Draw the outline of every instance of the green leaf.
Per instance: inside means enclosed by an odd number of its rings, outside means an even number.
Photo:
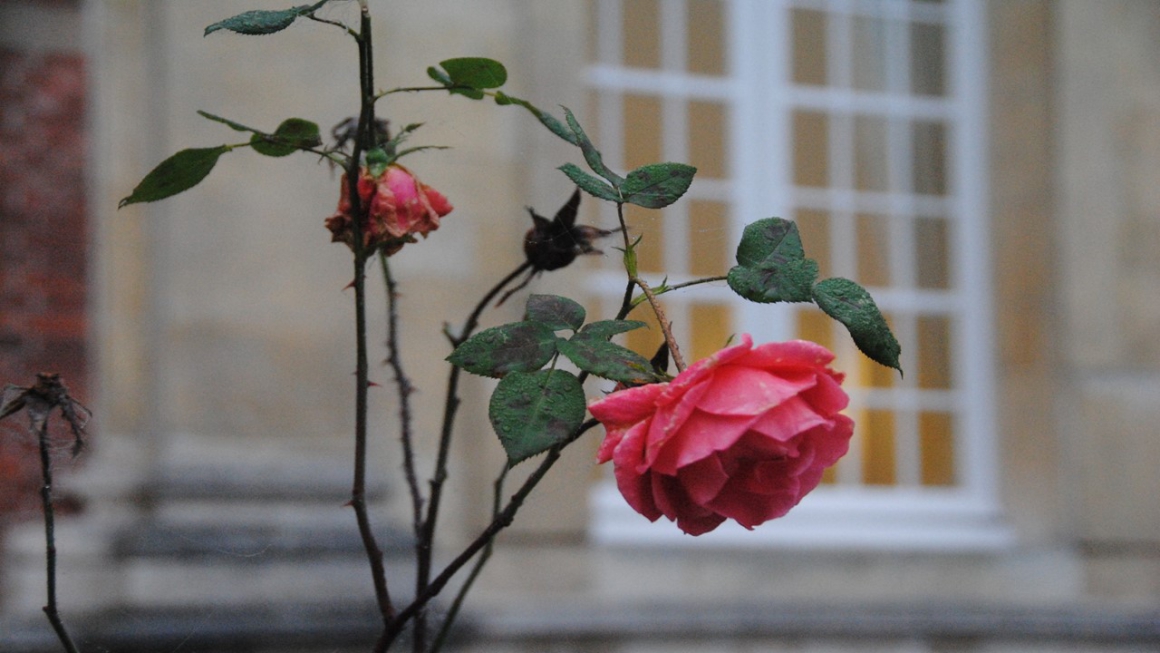
[[[737,249],[736,258],[740,266],[753,267],[768,261],[782,263],[793,260],[800,260],[804,258],[804,252],[796,223],[779,218],[767,218],[751,223],[744,228],[742,239]]]
[[[452,86],[453,82],[447,73],[433,66],[429,66],[427,69],[428,76],[433,80],[445,86]]]
[[[286,156],[300,149],[318,147],[321,143],[320,132],[317,124],[303,119],[291,118],[282,122],[272,135],[256,134],[251,138],[251,145],[254,150],[264,155],[274,157]]]
[[[696,170],[694,166],[678,163],[659,163],[642,166],[630,172],[620,188],[624,201],[647,208],[659,209],[672,204],[686,192],[691,184]]]
[[[256,10],[248,11],[210,25],[205,30],[203,36],[206,36],[223,28],[237,33],[251,35],[263,35],[275,33],[288,27],[298,18],[314,11],[330,0],[322,0],[312,5],[302,5],[283,10]]]
[[[178,152],[161,163],[145,176],[128,197],[123,198],[118,205],[118,209],[130,204],[161,200],[185,191],[201,182],[212,170],[223,153],[229,151],[230,147],[224,145],[220,147],[187,149]]]
[[[579,380],[567,371],[551,369],[530,373],[513,372],[502,379],[493,394],[489,406],[489,419],[508,456],[509,462],[513,465],[567,441],[583,422],[586,409],[584,393]]]
[[[578,330],[584,322],[586,311],[580,304],[568,298],[559,296],[534,294],[529,297],[526,306],[525,320],[543,323],[555,331],[567,329],[574,331]]]
[[[613,202],[621,202],[620,196],[614,188],[598,178],[586,173],[577,166],[571,163],[567,163],[557,168],[563,172],[581,189],[595,197]]]
[[[584,325],[575,338],[585,338],[601,340],[607,340],[616,335],[647,326],[645,322],[633,320],[602,320]]]
[[[573,114],[567,107],[563,107],[567,123],[573,133],[586,161],[591,169],[600,176],[607,180],[614,187],[618,187],[625,180],[603,164],[601,154],[588,138]]]
[[[786,302],[807,302],[813,300],[812,287],[818,275],[818,264],[813,259],[801,259],[780,263],[766,262],[755,267],[735,266],[728,272],[727,279],[730,288],[739,295],[754,302],[763,303]]]
[[[243,132],[260,133],[256,130],[231,120],[210,113],[199,109],[196,113],[212,121],[218,122],[226,125],[237,131]]]
[[[656,378],[651,363],[641,355],[620,345],[605,340],[582,337],[557,341],[557,349],[579,368],[596,376],[620,382],[637,384],[653,382]]]
[[[901,349],[884,318],[869,293],[855,282],[842,278],[831,278],[819,282],[813,289],[814,300],[826,314],[845,325],[858,348],[868,357],[878,363],[902,372],[899,361]]]
[[[549,362],[556,352],[555,346],[556,336],[550,327],[538,322],[523,321],[490,328],[478,333],[459,345],[446,360],[470,373],[493,377],[501,377],[511,372],[525,372],[537,370]]]
[[[446,72],[451,84],[459,86],[464,86],[476,89],[488,89],[501,87],[507,80],[507,72],[502,63],[488,58],[468,57],[466,58],[455,58],[441,61],[440,65]]]
[[[513,105],[522,106],[531,113],[550,131],[557,136],[573,145],[579,145],[576,135],[567,127],[551,114],[540,109],[526,100],[505,94],[501,91],[496,91],[495,96],[495,103],[500,106]]]

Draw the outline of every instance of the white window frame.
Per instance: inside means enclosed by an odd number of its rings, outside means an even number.
[[[635,70],[619,66],[621,0],[595,0],[598,60],[586,69],[586,83],[602,95],[598,104],[600,140],[608,162],[622,162],[621,92],[644,91],[660,96],[697,97],[720,101],[730,108],[728,180],[695,180],[687,198],[727,200],[733,209],[731,242],[738,242],[744,223],[772,215],[791,216],[795,207],[855,210],[872,201],[881,213],[914,212],[921,202],[934,202],[951,223],[950,244],[952,291],[875,290],[875,299],[885,312],[936,306],[951,313],[955,386],[942,393],[903,388],[852,391],[852,403],[894,409],[940,406],[956,410],[956,459],[961,481],[954,487],[836,485],[819,487],[785,517],[748,532],[731,521],[697,539],[684,535],[664,518],[653,524],[633,511],[621,497],[610,474],[592,488],[590,539],[601,545],[723,546],[954,551],[994,550],[1011,546],[1014,536],[1002,518],[997,491],[990,263],[987,233],[986,28],[983,0],[948,0],[936,5],[900,0],[724,0],[728,76],[717,78],[680,73],[685,52],[684,1],[660,0],[661,70]],[[883,111],[886,115],[928,115],[948,122],[947,196],[938,199],[899,193],[869,193],[793,187],[791,111],[805,106],[837,115],[855,110]],[[845,17],[866,11],[902,17],[932,16],[946,21],[947,91],[942,98],[919,98],[803,86],[792,83],[790,15],[793,8],[817,9]],[[794,334],[794,308],[738,302],[735,312],[739,331],[749,331],[757,342],[783,340]],[[663,102],[666,127],[663,146],[666,160],[686,160],[683,110]],[[680,202],[664,221],[667,263],[676,263],[689,245]],[[727,291],[699,286],[665,297],[679,316],[691,301],[704,297],[719,300]],[[588,291],[614,299],[623,292],[623,276],[611,272],[594,275]],[[831,79],[851,57],[835,31],[831,29],[827,45]],[[899,333],[905,349],[915,334]],[[678,339],[687,340],[681,324],[676,325]],[[830,155],[835,165],[846,157]]]

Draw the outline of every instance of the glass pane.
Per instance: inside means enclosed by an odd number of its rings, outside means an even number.
[[[825,85],[827,81],[826,18],[826,14],[819,11],[796,9],[792,10],[793,51],[793,81],[798,84],[817,85]]]
[[[664,160],[662,153],[662,132],[663,126],[661,100],[656,96],[629,95],[623,97],[625,143],[624,166],[630,170],[646,164]]]
[[[888,89],[886,47],[888,35],[888,23],[882,19],[857,15],[853,20],[852,69],[852,87],[858,90],[874,92],[883,92]]]
[[[650,68],[660,68],[660,35],[659,4],[658,0],[623,0],[623,64],[629,67]]]
[[[834,338],[834,320],[820,310],[812,308],[798,309],[796,316],[796,338],[813,341],[833,351],[835,347]]]
[[[935,24],[913,23],[910,28],[911,48],[911,90],[913,94],[940,96],[945,94],[945,26]]]
[[[635,205],[625,204],[625,221],[628,226],[630,234],[634,239],[639,236],[641,240],[635,249],[637,256],[638,267],[642,271],[656,272],[664,270],[664,253],[665,243],[662,213],[656,210],[650,210]]]
[[[919,416],[919,423],[921,458],[921,484],[928,486],[950,486],[955,484],[955,470],[953,414],[938,412],[921,412]]]
[[[945,124],[940,122],[926,121],[917,121],[912,124],[913,168],[912,178],[913,192],[920,194],[943,195],[947,194],[946,164],[947,137]]]
[[[726,108],[720,103],[701,101],[689,101],[688,106],[688,127],[689,163],[697,168],[697,176],[703,178],[723,178],[727,176],[726,167]]]
[[[927,289],[949,289],[949,260],[948,224],[945,219],[928,217],[917,217],[914,222],[916,275],[917,287]]]
[[[830,217],[828,212],[805,209],[798,209],[794,216],[802,241],[804,250],[807,256],[816,260],[819,265],[819,273],[821,278],[827,278],[833,276],[830,250]]]
[[[709,356],[723,348],[733,333],[731,310],[727,304],[706,304],[694,303],[690,308],[690,324],[692,332],[692,345],[691,352],[685,353],[686,363],[691,363]]]
[[[885,191],[889,189],[888,146],[888,131],[886,119],[882,117],[859,115],[854,117],[855,186],[857,190],[870,191]]]
[[[870,214],[857,214],[856,219],[857,265],[858,281],[865,286],[887,286],[891,283],[889,270],[890,250],[890,217]]]
[[[895,421],[893,412],[881,410],[866,410],[860,414],[861,419],[856,419],[855,433],[860,431],[863,442],[863,458],[862,462],[863,482],[868,485],[894,485],[896,481],[895,440]]]
[[[803,111],[795,111],[793,117],[793,133],[794,183],[801,186],[823,187],[828,185],[829,175],[828,145],[829,125],[829,117],[823,113]]]
[[[725,74],[725,36],[724,11],[721,0],[688,0],[687,29],[688,56],[687,67],[689,72],[719,76]]]
[[[647,326],[627,332],[624,342],[625,346],[649,359],[653,357],[664,340],[662,332],[655,318],[655,314],[646,301],[631,311],[627,319],[645,322]],[[668,307],[661,301],[662,310],[668,311]],[[673,315],[667,315],[671,319]],[[674,371],[675,367],[669,370]]]
[[[917,318],[918,353],[917,351],[918,384],[921,389],[950,389],[952,380],[950,361],[951,339],[950,319],[944,316],[927,315]]]
[[[729,238],[729,207],[727,203],[704,200],[691,200],[689,204],[689,241],[692,245],[689,252],[688,269],[690,274],[701,277],[708,276],[719,276],[727,273],[732,266]]]

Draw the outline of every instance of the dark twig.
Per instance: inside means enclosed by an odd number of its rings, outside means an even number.
[[[50,413],[57,408],[69,426],[74,438],[73,455],[78,455],[83,445],[84,428],[92,412],[71,396],[57,374],[37,374],[37,383],[28,387],[7,385],[0,394],[0,420],[24,409],[29,419],[29,432],[36,435],[38,440],[43,483],[40,491],[44,516],[46,543],[46,570],[47,600],[43,610],[67,653],[78,653],[78,649],[69,634],[59,613],[56,592],[57,552],[55,542],[55,515],[52,491],[53,482],[49,436]]]
[[[399,611],[380,639],[375,648],[376,652],[385,651],[400,634],[408,621],[424,608],[430,600],[437,596],[454,575],[464,566],[502,530],[510,525],[529,494],[535,488],[561,456],[563,449],[599,423],[593,419],[585,422],[565,441],[548,450],[540,465],[530,474],[518,490],[513,494],[504,508],[478,536],[429,583],[425,591],[417,594],[413,602],[404,609]]]
[[[388,357],[387,362],[394,372],[399,402],[400,436],[403,452],[403,466],[412,504],[414,536],[418,539],[422,530],[423,508],[423,499],[416,474],[412,426],[412,415],[410,397],[414,389],[403,368],[398,337],[398,294],[397,283],[391,272],[387,256],[380,250],[379,257],[387,293],[388,319],[388,332],[387,341]]]
[[[496,536],[492,535],[489,539],[457,593],[441,625],[440,630],[432,644],[429,653],[437,653],[441,651],[468,593],[492,555]],[[505,480],[511,468],[511,464],[505,464],[503,469],[494,482],[493,491],[492,520],[496,519],[500,513],[502,507],[503,489]]]
[[[427,591],[430,577],[434,540],[443,487],[447,476],[447,460],[449,455],[455,418],[460,402],[458,395],[458,384],[460,376],[460,368],[452,366],[449,374],[441,433],[434,472],[430,480],[430,496],[426,515],[421,532],[416,542],[417,567],[416,572],[416,597]],[[494,298],[508,285],[531,267],[530,263],[524,262],[489,290],[471,312],[460,333],[456,335],[448,334],[452,346],[456,347],[468,339],[474,331],[483,312]],[[415,633],[416,647],[420,647],[425,636],[425,616],[420,611],[415,618]]]
[[[370,15],[364,1],[361,5],[360,30],[356,38],[359,50],[361,107],[357,137],[346,172],[353,224],[354,274],[354,286],[356,310],[356,345],[357,351],[356,378],[355,460],[350,504],[355,512],[358,527],[370,565],[376,599],[384,624],[390,623],[395,614],[387,583],[382,553],[371,527],[366,502],[367,426],[369,375],[367,345],[365,269],[369,255],[363,234],[363,217],[369,207],[363,207],[357,188],[362,154],[375,146],[372,47]]]

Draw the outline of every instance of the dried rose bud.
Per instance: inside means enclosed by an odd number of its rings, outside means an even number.
[[[586,225],[575,225],[580,201],[580,192],[578,188],[564,206],[559,210],[551,221],[528,208],[535,226],[525,234],[524,251],[528,261],[535,272],[556,270],[569,265],[579,254],[598,254],[602,252],[593,246],[593,240],[612,234],[609,231]]]
[[[408,169],[393,163],[377,178],[366,167],[361,170],[357,186],[361,206],[367,217],[362,226],[364,245],[371,249],[382,247],[388,255],[398,252],[407,242],[416,242],[415,235],[425,235],[439,228],[440,218],[448,214],[453,208],[442,194],[419,181]],[[341,194],[337,212],[325,220],[325,226],[332,232],[332,242],[343,242],[354,249],[354,233],[348,182],[344,174],[341,186]]]

